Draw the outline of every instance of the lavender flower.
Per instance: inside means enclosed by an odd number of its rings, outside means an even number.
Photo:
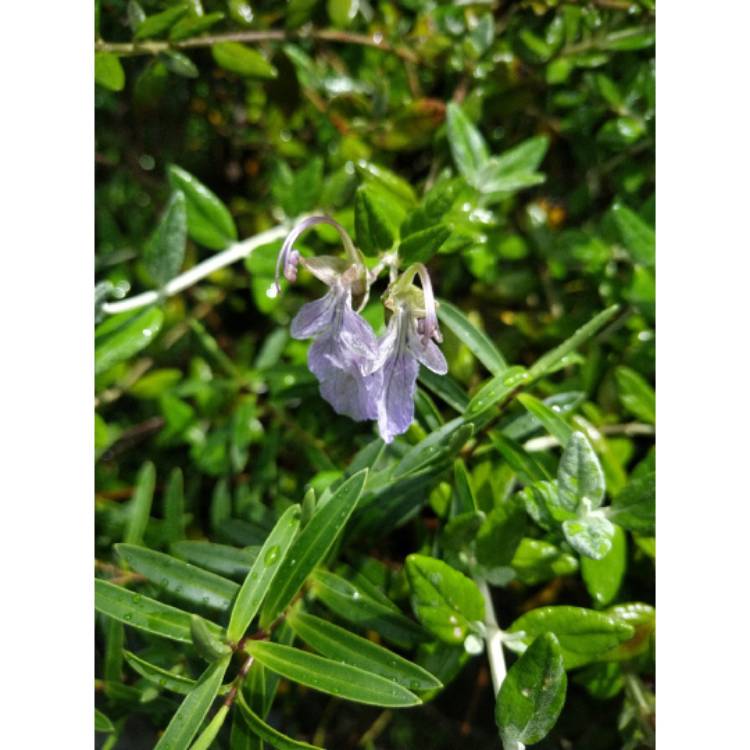
[[[377,418],[377,398],[381,389],[382,375],[372,364],[377,350],[377,341],[372,328],[352,307],[353,293],[366,297],[369,281],[362,257],[343,228],[329,217],[315,216],[300,222],[288,236],[281,250],[277,264],[276,279],[277,291],[279,271],[282,266],[286,278],[294,282],[300,264],[329,286],[329,290],[321,299],[305,304],[291,322],[291,335],[297,339],[313,338],[308,354],[308,366],[319,380],[321,394],[337,412],[358,421]],[[326,256],[309,259],[302,258],[292,245],[302,232],[317,223],[325,223],[335,227],[342,237],[347,254],[347,260]]]
[[[385,303],[393,312],[385,334],[378,342],[378,354],[372,366],[382,373],[382,384],[377,404],[377,418],[380,435],[386,443],[390,443],[395,436],[407,431],[414,417],[414,401],[417,377],[420,363],[438,374],[446,374],[448,367],[445,359],[435,342],[442,341],[435,310],[435,302],[429,277],[423,264],[413,264],[393,285],[386,297]],[[422,283],[421,291],[411,284],[414,275],[419,275]]]

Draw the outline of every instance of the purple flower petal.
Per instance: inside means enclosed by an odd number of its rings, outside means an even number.
[[[291,324],[291,334],[293,338],[301,340],[312,337],[330,328],[336,313],[337,299],[334,290],[330,290],[324,297],[304,305],[300,309]]]
[[[419,364],[407,345],[407,337],[408,327],[414,324],[408,311],[401,310],[390,319],[386,334],[381,339],[378,360],[382,360],[382,388],[378,402],[378,427],[381,436],[386,443],[390,443],[396,435],[401,434],[408,429],[414,419],[414,400]]]
[[[448,370],[448,366],[444,356],[437,345],[431,338],[420,336],[415,328],[410,328],[408,334],[408,345],[410,350],[421,364],[436,373],[442,375],[446,374]]]

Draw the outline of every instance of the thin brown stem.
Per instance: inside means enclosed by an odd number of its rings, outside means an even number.
[[[238,31],[200,36],[180,41],[146,41],[126,43],[115,43],[98,40],[94,43],[96,51],[113,53],[121,56],[154,55],[171,50],[198,48],[229,41],[253,44],[271,41],[310,39],[330,42],[368,46],[395,55],[408,62],[417,63],[421,61],[414,52],[406,47],[394,45],[385,40],[382,34],[376,33],[371,35],[354,33],[332,29],[315,29],[310,31],[300,32],[281,30],[249,31]]]

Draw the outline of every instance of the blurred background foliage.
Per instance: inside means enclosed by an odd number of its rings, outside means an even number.
[[[594,443],[612,494],[623,488],[654,443],[654,4],[651,0],[435,2],[430,0],[144,1],[102,0],[96,5],[96,274],[114,297],[150,289],[157,283],[143,254],[170,196],[170,164],[193,174],[228,206],[241,240],[315,208],[327,212],[354,232],[354,191],[378,177],[376,165],[402,178],[419,197],[458,174],[447,136],[446,109],[454,101],[481,132],[491,154],[500,154],[536,135],[548,139],[539,177],[518,188],[490,195],[459,185],[443,216],[452,232],[429,264],[438,297],[449,301],[486,333],[509,362],[527,367],[597,313],[617,302],[622,310],[600,335],[534,387],[539,398],[575,393],[565,404],[566,418]],[[278,241],[165,302],[147,345],[98,368],[96,383],[96,563],[105,571],[128,524],[135,477],[146,459],[156,466],[156,500],[144,535],[149,546],[164,547],[172,532],[160,504],[169,472],[179,466],[184,474],[184,535],[240,546],[262,543],[280,501],[300,501],[309,486],[321,491],[342,475],[356,452],[373,439],[373,428],[333,414],[305,365],[307,344],[289,339],[287,325],[301,303],[317,295],[317,282],[306,278],[274,300],[266,294],[273,272]],[[282,682],[273,712],[284,731],[336,748],[496,748],[498,743],[485,659],[473,659],[437,699],[409,712],[385,711],[347,703]],[[647,654],[635,668],[637,684],[603,672],[571,678],[565,710],[556,728],[538,747],[603,749],[648,746],[652,721],[653,662]],[[108,713],[125,718],[107,746],[152,748],[158,728],[175,708],[171,697],[132,693],[134,681],[106,660],[111,651],[103,626],[97,640],[98,689]],[[348,550],[346,563],[357,566],[366,553],[392,573],[389,594],[404,601],[409,596],[401,569],[405,555],[427,548],[444,514],[444,482],[413,518]],[[542,603],[592,606],[591,593],[575,567],[493,590],[501,627]],[[653,539],[632,534],[618,600],[653,603]],[[489,376],[463,341],[444,329],[451,379],[472,396]],[[513,482],[513,468],[483,451],[465,455],[476,486],[486,479],[501,495]],[[403,443],[415,443],[434,428],[432,408],[448,420],[454,413],[427,388],[417,419]],[[224,244],[188,239],[184,268],[208,257]],[[302,244],[332,249],[336,239],[321,229]],[[382,310],[373,303],[366,314],[374,326],[382,325]],[[512,402],[503,418],[521,420],[526,410]]]

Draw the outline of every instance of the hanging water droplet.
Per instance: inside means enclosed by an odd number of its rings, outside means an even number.
[[[279,558],[280,552],[280,548],[278,545],[274,545],[269,548],[265,554],[264,559],[264,564],[269,567],[275,564]]]

